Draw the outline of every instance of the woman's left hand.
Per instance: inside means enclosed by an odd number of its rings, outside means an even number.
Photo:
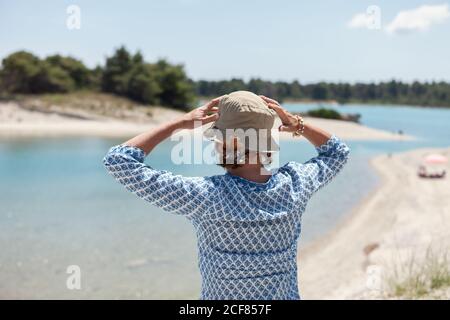
[[[193,129],[196,125],[198,123],[202,125],[216,120],[218,119],[218,109],[217,105],[220,101],[220,97],[212,100],[206,104],[191,111],[182,116],[181,119],[183,128],[188,129]]]
[[[260,95],[260,96],[268,106],[269,108],[274,110],[282,121],[282,125],[279,127],[279,131],[290,132],[294,132],[298,130],[299,121],[296,117],[282,107],[276,100]]]

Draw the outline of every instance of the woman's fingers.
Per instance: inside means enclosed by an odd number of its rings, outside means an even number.
[[[272,103],[267,103],[268,107],[274,110],[280,118],[283,123],[286,124],[286,123],[290,123],[290,118],[288,114],[280,105]]]
[[[216,98],[212,100],[206,104],[205,109],[205,110],[210,111],[219,103],[220,99],[221,98]]]
[[[217,114],[219,113],[214,113],[214,114],[206,116],[202,118],[201,119],[202,123],[204,124],[217,120],[219,115]]]
[[[281,106],[277,101],[264,96],[260,96],[268,106],[269,108],[274,110],[282,121],[282,125],[279,127],[279,131],[283,131],[290,132],[296,127],[293,127],[295,123],[295,117],[292,115]]]
[[[265,101],[269,103],[274,103],[272,104],[280,105],[276,100],[269,98],[263,95],[260,95],[261,98]]]
[[[288,126],[284,125],[280,125],[278,129],[279,129],[280,132],[287,132],[291,131],[292,128]]]
[[[277,113],[280,118],[284,117],[286,114],[286,112],[278,105],[271,103],[269,103],[267,104],[269,108],[274,110]]]
[[[278,110],[280,111],[284,111],[282,107],[280,105],[272,103],[267,103],[267,104],[269,107],[270,108],[276,111]]]
[[[281,106],[277,101],[266,97],[262,95],[260,95],[260,96],[267,105],[272,109],[278,113],[281,111],[285,111],[284,110]]]

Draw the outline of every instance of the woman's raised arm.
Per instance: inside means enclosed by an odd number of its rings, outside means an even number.
[[[176,129],[193,128],[196,121],[203,123],[211,122],[217,118],[216,107],[218,100],[215,99],[209,103],[188,113],[177,119],[163,124],[131,139],[120,145],[111,148],[104,158],[103,163],[108,172],[121,184],[139,197],[169,212],[184,215],[192,219],[198,214],[206,212],[210,204],[209,194],[210,184],[208,179],[200,177],[183,177],[164,170],[157,170],[144,163],[145,156],[157,145],[172,134]]]
[[[279,129],[280,131],[285,132],[296,132],[299,128],[298,118],[287,111],[275,100],[262,96],[260,97],[267,103],[268,107],[272,109],[277,113],[281,120],[282,124]],[[304,129],[303,136],[309,141],[316,147],[320,146],[327,142],[331,138],[331,134],[317,127],[307,123],[304,125]]]
[[[336,137],[325,131],[306,122],[304,125],[303,136],[316,147],[318,155],[303,164],[291,162],[288,165],[298,182],[298,187],[302,189],[301,192],[308,191],[308,195],[311,195],[325,185],[334,178],[343,167],[348,160],[349,150],[348,146]],[[265,96],[261,96],[270,108],[276,111],[282,122],[279,130],[286,132],[296,132],[299,128],[299,122],[298,118],[287,111],[276,101]]]
[[[157,127],[139,135],[125,142],[123,145],[139,148],[144,151],[145,155],[149,153],[161,142],[170,136],[174,131],[182,129],[192,129],[197,121],[202,124],[205,124],[211,122],[217,119],[218,115],[218,110],[216,106],[219,102],[220,98],[216,98],[203,106],[195,109],[179,118],[162,124]]]

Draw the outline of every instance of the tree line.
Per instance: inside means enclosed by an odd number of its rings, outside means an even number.
[[[427,82],[423,83],[419,82],[406,83],[393,80],[392,81],[376,83],[357,83],[353,84],[345,83],[333,83],[321,82],[313,84],[301,84],[297,81],[289,82],[278,82],[266,81],[259,79],[251,79],[247,82],[240,79],[232,79],[224,81],[207,81],[201,80],[196,83],[196,93],[201,96],[215,96],[222,95],[235,90],[247,90],[275,98],[281,101],[286,99],[320,101],[326,101],[333,100],[339,103],[349,103],[353,102],[368,103],[395,104],[402,104],[428,106],[439,106],[450,107],[450,83],[444,82]]]
[[[352,102],[402,104],[450,107],[450,82],[423,82],[404,83],[395,80],[377,83],[333,83],[321,82],[313,84],[302,84],[298,81],[287,82],[279,81],[275,82],[258,79],[251,79],[247,81],[236,79],[217,81],[200,80],[196,81],[189,79],[182,65],[171,64],[163,58],[153,63],[146,62],[140,52],[132,53],[122,46],[106,59],[105,64],[91,69],[85,66],[82,61],[69,56],[53,55],[41,59],[30,52],[20,51],[11,54],[2,60],[0,71],[0,93],[9,94],[63,93],[78,90],[92,90],[110,93],[127,97],[141,103],[153,105],[159,104],[184,109],[192,105],[196,97],[214,97],[238,90],[246,90],[272,97],[281,101],[288,99],[319,101],[334,100],[340,103]]]
[[[124,47],[120,47],[110,56],[106,58],[105,65],[90,69],[84,65],[81,61],[74,58],[60,55],[52,55],[42,59],[31,53],[24,51],[15,52],[3,59],[0,71],[0,93],[13,94],[67,93],[77,90],[94,90],[124,96],[141,103],[155,105],[162,105],[185,109],[193,102],[195,92],[193,83],[187,76],[182,65],[173,65],[162,58],[154,63],[145,62],[142,55],[139,51],[133,54]]]

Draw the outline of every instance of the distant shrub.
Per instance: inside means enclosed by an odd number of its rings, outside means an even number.
[[[333,119],[342,120],[343,118],[341,114],[337,111],[333,109],[320,108],[318,109],[310,110],[306,112],[306,115],[313,117],[324,118],[329,119]]]
[[[359,122],[361,115],[359,114],[342,114],[337,111],[333,109],[320,108],[318,109],[310,110],[305,113],[305,115],[312,117],[330,119],[342,120],[355,122]]]

